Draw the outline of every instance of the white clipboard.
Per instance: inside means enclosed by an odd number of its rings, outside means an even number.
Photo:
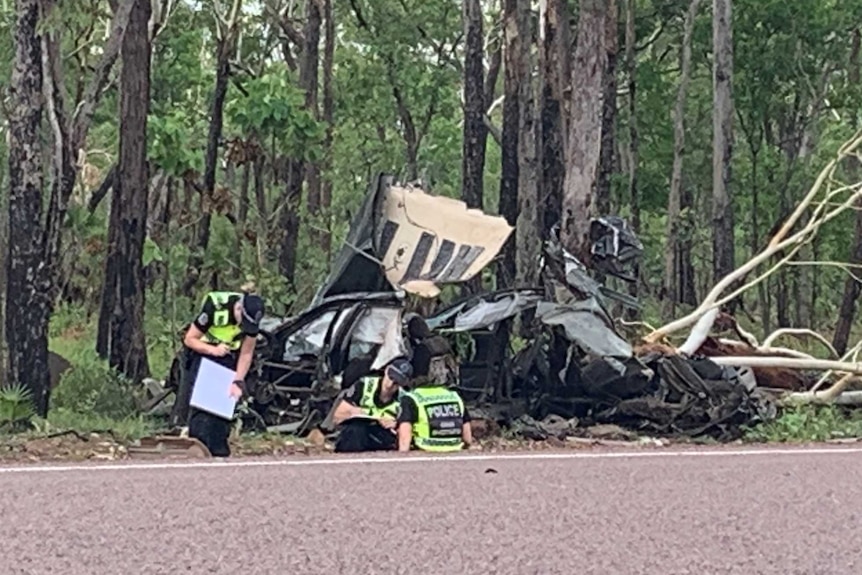
[[[233,419],[237,400],[230,396],[230,388],[236,377],[236,372],[220,365],[206,358],[201,358],[190,402],[190,406],[209,413],[227,420]]]

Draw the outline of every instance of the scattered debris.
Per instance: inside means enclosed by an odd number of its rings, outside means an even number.
[[[133,459],[191,458],[209,458],[211,454],[205,445],[197,439],[187,437],[167,436],[145,437],[127,448],[129,456]]]

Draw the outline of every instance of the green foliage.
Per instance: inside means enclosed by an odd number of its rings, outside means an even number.
[[[469,333],[463,332],[455,332],[449,336],[454,352],[459,362],[469,362],[475,357],[476,349],[476,344],[474,339]]]
[[[0,389],[0,426],[14,426],[30,420],[35,414],[35,407],[33,400],[32,392],[21,384],[11,386],[5,386]]]
[[[156,115],[152,113],[148,119],[148,155],[151,161],[171,175],[178,176],[184,175],[188,172],[201,171],[203,167],[202,147],[188,144],[196,140],[194,134],[203,130],[200,121],[182,109],[176,108],[168,112]]]
[[[242,93],[237,95],[226,105],[226,116],[245,134],[260,138],[262,142],[275,142],[278,151],[293,157],[300,157],[308,161],[319,161],[322,156],[321,146],[324,133],[324,126],[314,118],[304,106],[304,94],[289,77],[283,65],[245,82]]]
[[[808,405],[785,408],[777,419],[748,429],[745,436],[748,441],[761,442],[805,442],[824,441],[832,439],[853,438],[862,437],[862,411],[833,406],[815,406]]]
[[[90,415],[115,419],[121,419],[132,416],[138,409],[132,390],[132,383],[115,370],[111,368],[93,352],[82,352],[78,357],[70,358],[74,365],[72,369],[65,373],[52,395],[52,408],[63,409],[73,413]]]

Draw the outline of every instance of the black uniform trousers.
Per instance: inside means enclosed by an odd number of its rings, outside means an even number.
[[[231,428],[231,422],[220,417],[189,406],[187,420],[189,436],[199,440],[206,445],[212,455],[216,457],[226,457],[230,455],[230,449],[228,440]],[[187,391],[185,399],[186,403],[190,401],[195,381],[203,357],[234,371],[238,360],[238,352],[233,352],[223,357],[204,356],[194,351],[186,349],[190,356],[186,374],[187,382],[184,387]]]
[[[358,452],[371,451],[392,450],[396,448],[396,435],[390,430],[384,428],[376,422],[361,419],[351,421],[349,420],[342,425],[335,446],[335,452]]]

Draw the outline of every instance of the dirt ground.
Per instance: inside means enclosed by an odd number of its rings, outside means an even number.
[[[49,436],[17,435],[0,436],[0,463],[13,463],[100,460],[109,461],[141,458],[134,453],[135,441],[119,439],[107,434],[90,433],[85,434],[70,431]],[[303,439],[270,435],[260,436],[249,434],[231,438],[232,457],[264,456],[319,455],[332,452],[334,446],[320,434],[313,434]],[[594,446],[611,447],[663,447],[676,442],[646,438],[632,440],[607,438],[568,438],[564,440],[553,438],[541,441],[485,437],[472,449],[486,452],[558,450],[562,448],[581,449]],[[196,457],[192,454],[187,455],[176,453],[170,457]],[[150,455],[147,459],[158,458]]]

